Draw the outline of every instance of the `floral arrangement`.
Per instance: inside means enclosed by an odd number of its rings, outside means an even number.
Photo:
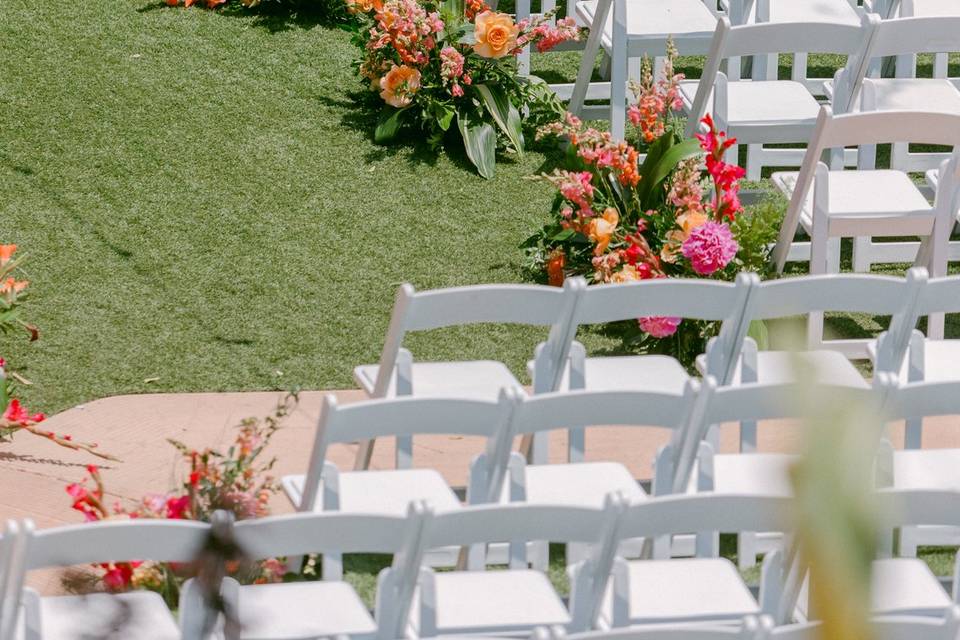
[[[531,125],[561,118],[563,107],[545,84],[518,75],[516,56],[529,45],[543,52],[564,41],[580,39],[581,33],[571,17],[552,21],[552,14],[516,23],[509,14],[493,11],[481,0],[388,0],[346,0],[349,10],[358,16],[360,25],[353,41],[362,51],[358,70],[371,92],[378,93],[383,105],[374,136],[379,144],[393,140],[405,122],[424,132],[431,147],[438,151],[448,133],[458,131],[468,157],[483,178],[494,176],[496,151],[499,146],[520,155],[524,148],[521,113]]]
[[[632,86],[636,101],[627,114],[639,142],[614,141],[609,133],[585,127],[579,119],[568,113],[564,121],[541,127],[538,137],[558,137],[567,143],[565,167],[537,177],[556,187],[552,221],[524,243],[534,271],[558,287],[568,275],[581,275],[595,283],[615,283],[670,277],[732,279],[741,270],[762,271],[767,259],[765,245],[776,232],[775,221],[746,215],[737,193],[745,170],[724,160],[724,154],[737,141],[718,131],[709,115],[702,119],[700,135],[684,140],[682,124],[673,112],[680,107],[679,83],[684,77],[673,72],[674,49],[670,45],[663,76],[655,82],[648,60],[644,62],[641,82]],[[639,318],[628,341],[643,343],[650,350],[668,350],[690,365],[716,327],[710,323],[682,322],[680,318]]]
[[[45,438],[58,445],[75,450],[82,450],[104,459],[117,460],[112,456],[97,450],[97,444],[75,441],[69,434],[59,434],[38,426],[47,418],[43,412],[30,413],[15,395],[14,379],[23,384],[31,384],[16,372],[9,369],[4,358],[0,356],[0,442],[9,442],[15,433],[22,431]],[[0,332],[5,334],[16,330],[26,330],[30,341],[39,340],[39,331],[36,326],[20,318],[21,304],[27,298],[29,281],[19,279],[19,272],[25,256],[15,257],[17,244],[0,244]]]
[[[241,423],[234,443],[225,454],[211,449],[195,450],[176,440],[168,441],[177,449],[188,466],[189,472],[176,489],[165,494],[149,493],[133,505],[124,505],[118,501],[110,506],[106,505],[104,484],[98,467],[89,464],[84,480],[67,485],[66,490],[73,501],[72,508],[82,513],[86,522],[122,518],[164,518],[209,521],[215,511],[223,509],[232,512],[237,519],[250,519],[269,515],[269,499],[280,489],[270,474],[276,458],[261,463],[260,458],[271,439],[297,403],[297,394],[291,393],[278,404],[273,414],[264,419],[248,418]],[[96,565],[93,572],[71,572],[63,579],[67,590],[85,592],[96,590],[119,592],[133,588],[158,591],[172,607],[176,605],[180,586],[193,572],[191,567],[157,562],[122,562]],[[232,562],[228,567],[232,576],[245,583],[280,582],[288,569],[281,559],[269,559],[247,565]]]

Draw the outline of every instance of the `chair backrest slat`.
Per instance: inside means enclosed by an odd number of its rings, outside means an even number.
[[[548,326],[554,324],[561,316],[565,301],[565,293],[562,288],[539,285],[511,284],[497,284],[460,287],[417,292],[412,296],[405,323],[406,331],[420,331],[456,325],[491,323],[522,324]]]
[[[791,498],[758,495],[708,494],[667,496],[630,505],[624,514],[619,531],[621,539],[640,537],[654,537],[685,533],[705,533],[709,532],[734,533],[745,531],[785,531],[793,527],[790,518],[792,503]]]
[[[960,16],[953,16],[919,17],[909,17],[884,20],[878,25],[871,49],[872,58],[921,53],[960,52]]]
[[[902,310],[903,302],[908,286],[907,282],[901,278],[859,274],[827,274],[772,280],[761,283],[752,293],[748,312],[751,319],[759,320],[802,315],[817,311],[872,313],[882,315],[892,315]]]
[[[577,391],[541,394],[522,398],[514,413],[512,433],[528,434],[555,429],[570,429],[591,426],[643,426],[676,429],[683,425],[696,392],[691,386],[685,394],[661,392],[629,391]]]
[[[142,560],[151,560],[159,562],[186,562],[194,560],[203,548],[211,530],[209,524],[195,521],[162,519],[132,519],[128,520],[104,521],[46,529],[34,532],[28,541],[26,553],[26,570],[50,567],[58,567],[82,564]]]
[[[742,304],[737,285],[733,283],[696,279],[669,278],[618,284],[595,285],[586,289],[574,315],[574,324],[591,324],[633,319],[649,316],[669,316],[705,320],[724,320],[736,311],[738,306]]]
[[[861,50],[863,40],[865,36],[864,25],[855,26],[846,24],[823,22],[771,22],[732,26],[722,52],[723,58],[776,53],[814,53],[853,54]]]
[[[960,312],[960,276],[951,276],[940,278],[933,278],[929,280],[920,295],[918,301],[918,315],[922,316],[932,313],[942,312],[947,313]]]
[[[906,490],[884,489],[877,492],[878,508],[883,517],[884,525],[891,528],[912,525],[922,525],[960,526],[960,492],[945,490]]]
[[[960,415],[960,381],[945,381],[943,382],[921,382],[905,384],[892,389],[888,403],[888,418],[893,419],[906,419],[939,416]]]
[[[282,556],[296,556],[314,553],[369,553],[394,554],[402,548],[406,537],[405,533],[413,519],[408,516],[327,512],[323,513],[297,513],[237,522],[234,526],[234,539],[248,557],[254,559]]]

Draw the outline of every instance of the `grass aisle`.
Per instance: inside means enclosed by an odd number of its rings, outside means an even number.
[[[530,152],[519,162],[501,161],[496,179],[488,183],[468,169],[464,158],[439,157],[406,144],[384,149],[371,143],[371,123],[354,104],[358,84],[350,64],[353,54],[347,33],[302,20],[172,9],[148,0],[59,4],[12,0],[0,25],[0,240],[19,244],[31,257],[27,270],[33,296],[25,311],[43,329],[40,343],[5,338],[5,356],[36,384],[21,391],[29,405],[51,412],[102,396],[132,392],[352,387],[351,367],[378,358],[397,284],[407,280],[422,288],[519,279],[522,254],[516,245],[546,219],[552,194],[546,186],[522,179],[543,167],[545,156]],[[411,341],[413,349],[427,359],[480,354],[505,360],[519,373],[540,332],[492,327],[488,330],[442,331]]]

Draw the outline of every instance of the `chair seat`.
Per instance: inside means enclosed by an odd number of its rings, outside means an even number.
[[[681,559],[637,561],[626,563],[629,582],[629,624],[648,624],[664,622],[739,619],[746,615],[759,614],[759,606],[734,565],[724,558]]]
[[[911,449],[894,451],[893,457],[894,471],[894,486],[898,489],[932,489],[960,491],[960,449]]]
[[[927,382],[943,382],[960,380],[960,370],[957,365],[960,360],[960,340],[956,339],[933,340],[925,338],[923,355],[924,367],[923,380]],[[899,380],[905,382],[909,381],[909,354],[904,360],[899,373]]]
[[[586,462],[581,463],[538,465],[527,465],[524,470],[526,494],[526,501],[531,503],[602,508],[607,494],[621,490],[628,500],[637,500],[645,498],[646,494],[624,465],[611,462]],[[505,483],[500,502],[509,502],[509,483]]]
[[[846,24],[856,26],[861,24],[860,13],[847,2],[838,2],[819,0],[770,0],[770,22],[799,22],[803,23],[822,22]],[[755,2],[748,18],[749,23],[756,22],[756,4]]]
[[[919,17],[952,16],[956,16],[960,15],[960,5],[954,2],[950,2],[942,0],[914,0],[914,16]]]
[[[505,571],[480,571],[441,573],[432,574],[435,581],[435,608],[437,632],[445,634],[487,631],[497,633],[530,630],[539,625],[567,625],[571,620],[568,611],[544,574],[530,569]]]
[[[905,172],[890,170],[852,171],[832,171],[828,173],[829,187],[828,215],[832,223],[843,218],[854,225],[861,225],[867,221],[876,220],[879,226],[874,231],[874,235],[929,235],[933,225],[933,210],[930,204]],[[773,183],[787,198],[791,198],[796,184],[798,172],[779,172],[772,175]],[[814,188],[810,189],[801,210],[800,221],[808,232],[812,229]],[[861,235],[870,229],[860,226]]]
[[[503,363],[496,361],[466,361],[462,362],[416,362],[412,364],[413,395],[429,397],[450,397],[489,400],[496,400],[501,389],[505,387],[522,387],[522,385]],[[374,390],[380,365],[362,365],[354,368],[354,379],[371,396]],[[388,397],[396,395],[396,374],[394,373],[387,392]]]
[[[720,493],[772,495],[789,497],[793,495],[789,474],[789,468],[797,459],[796,455],[769,453],[747,453],[743,454],[718,454],[713,456],[714,474],[714,491]]]
[[[366,607],[352,587],[346,583],[334,581],[326,582],[312,581],[246,586],[239,588],[238,613],[242,627],[241,638],[249,640],[272,640],[312,638],[325,636],[346,635],[353,637],[374,636],[378,628]]]
[[[890,558],[875,561],[873,565],[872,588],[872,605],[875,613],[883,614],[942,615],[945,609],[953,604],[951,599],[923,560],[913,558]]]
[[[621,356],[586,358],[584,365],[585,388],[594,391],[642,390],[650,391],[681,393],[690,377],[685,368],[673,357],[661,355],[641,355],[639,356]],[[569,366],[561,378],[560,390],[569,390]]]
[[[181,637],[180,630],[170,611],[159,594],[146,591],[137,591],[121,594],[95,594],[83,596],[62,596],[40,598],[40,607],[43,640],[85,640],[89,638],[136,638],[140,640],[177,640]]]
[[[815,371],[815,380],[820,383],[861,388],[870,386],[854,365],[841,352],[829,350],[816,350],[797,353],[782,351],[758,351],[757,356],[757,382],[767,384],[779,384],[796,382],[794,363],[799,356]],[[742,361],[738,361],[731,384],[742,384]]]
[[[728,114],[727,123],[731,131],[735,132],[738,127],[756,125],[807,125],[812,133],[821,106],[802,83],[786,80],[780,81],[733,81],[728,83]],[[685,106],[688,111],[692,108],[698,86],[698,81],[683,81],[679,87]],[[706,107],[706,113],[714,113],[712,91]],[[794,140],[777,140],[781,142],[805,142],[809,137],[809,131],[805,138]]]
[[[398,470],[345,472],[339,474],[339,488],[340,504],[336,511],[398,515],[405,515],[409,503],[414,500],[427,500],[437,512],[461,508],[460,501],[438,471],[431,469]],[[301,504],[305,480],[305,475],[283,476],[282,483],[285,493],[295,507]],[[314,512],[324,512],[322,500],[318,498]],[[319,496],[323,496],[323,489],[321,485]]]
[[[911,78],[868,79],[863,83],[873,85],[879,110],[898,110],[931,111],[954,113],[960,113],[960,91],[947,79]]]
[[[717,18],[706,6],[702,0],[672,0],[668,3],[661,0],[631,0],[627,5],[627,34],[631,40],[650,39],[653,47],[659,47],[663,40],[671,35],[678,40],[681,56],[686,54],[683,48],[683,41],[691,37],[702,37],[704,51],[709,44],[717,23]],[[598,4],[597,0],[576,3],[576,13],[579,21],[588,26],[593,24]],[[601,40],[603,47],[609,51],[612,47],[612,9],[604,28]],[[652,56],[661,56],[665,53],[661,48],[647,52]]]

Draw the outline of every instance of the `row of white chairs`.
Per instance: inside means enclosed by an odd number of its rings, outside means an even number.
[[[3,592],[0,624],[3,640],[132,637],[145,640],[199,639],[208,637],[285,639],[336,636],[390,639],[478,634],[526,636],[539,627],[557,627],[571,633],[639,626],[687,623],[737,623],[746,616],[766,616],[765,629],[817,616],[807,610],[801,595],[806,571],[792,545],[767,554],[757,597],[748,587],[733,564],[724,558],[650,559],[628,560],[617,551],[621,541],[692,533],[702,535],[749,530],[794,531],[792,500],[782,497],[724,494],[669,497],[632,502],[612,493],[601,508],[517,504],[481,506],[437,513],[424,503],[413,503],[405,514],[294,514],[233,523],[222,511],[214,525],[178,520],[114,520],[35,531],[30,521],[8,522],[0,545]],[[196,563],[202,571],[182,589],[179,624],[156,592],[136,591],[117,595],[43,596],[22,587],[26,571],[94,562],[133,561]],[[373,617],[354,590],[340,579],[241,586],[224,575],[226,558],[210,554],[213,549],[233,546],[249,559],[331,552],[393,554],[393,561],[379,576]],[[893,557],[882,545],[872,576],[872,608],[876,615],[930,617],[930,626],[956,624],[955,600],[920,559]],[[960,492],[883,491],[876,496],[882,517],[877,540],[889,541],[895,528],[916,524],[960,526]],[[543,572],[530,568],[525,553],[530,541],[580,542],[589,546],[585,558],[569,565],[570,595],[566,603]],[[465,563],[454,571],[436,572],[420,563],[427,549],[449,546],[464,548]],[[496,542],[511,545],[506,570],[488,570],[487,545]]]
[[[661,355],[590,357],[575,337],[580,326],[654,316],[667,316],[723,322],[717,338],[712,339],[697,365],[703,374],[712,375],[721,386],[746,382],[786,382],[792,380],[788,351],[759,351],[748,335],[750,323],[798,315],[808,315],[808,351],[804,357],[813,364],[822,382],[865,388],[868,384],[849,358],[872,358],[876,371],[890,371],[910,380],[958,378],[948,366],[958,343],[951,340],[929,340],[913,332],[919,317],[930,316],[935,327],[938,315],[960,311],[960,278],[950,277],[928,280],[923,269],[912,269],[905,278],[864,275],[824,275],[761,281],[753,274],[741,274],[734,283],[700,280],[668,279],[587,287],[583,279],[569,278],[562,289],[533,285],[485,285],[417,292],[408,284],[400,288],[379,364],[356,367],[354,377],[371,398],[407,396],[461,398],[494,401],[504,388],[520,388],[520,382],[503,363],[492,361],[420,362],[403,345],[408,333],[437,328],[482,323],[516,323],[551,327],[547,340],[536,347],[529,366],[535,393],[582,389],[597,391],[642,390],[682,394],[691,376],[677,360]],[[878,346],[867,340],[822,340],[823,312],[851,312],[893,317]],[[400,438],[397,447],[397,467],[408,466],[412,450],[410,438]],[[570,460],[582,460],[582,432],[571,433]],[[546,461],[543,438],[534,441],[533,462]],[[372,448],[365,445],[358,456],[357,468],[367,468]]]

